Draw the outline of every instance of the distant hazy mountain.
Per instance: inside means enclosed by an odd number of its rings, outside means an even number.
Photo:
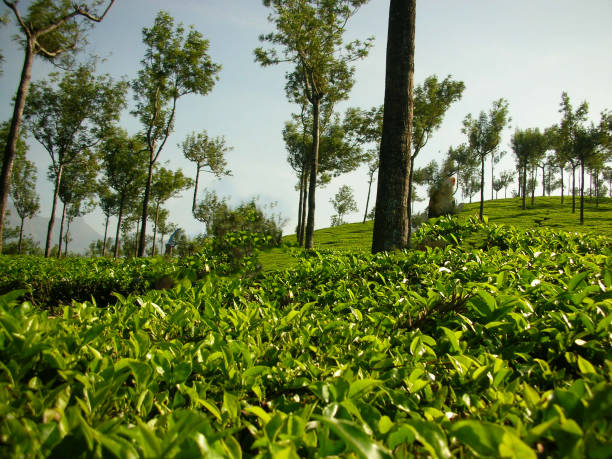
[[[72,222],[70,229],[70,234],[71,240],[68,245],[68,251],[81,254],[87,251],[91,242],[104,237],[96,231],[81,218],[78,218]],[[48,216],[40,216],[40,215],[30,220],[26,220],[24,227],[24,235],[31,235],[35,241],[39,242],[40,247],[44,249],[48,224]],[[7,223],[9,227],[14,227],[21,222],[12,204],[9,199],[8,209],[10,212]],[[61,214],[57,213],[52,238],[52,245],[58,244]]]

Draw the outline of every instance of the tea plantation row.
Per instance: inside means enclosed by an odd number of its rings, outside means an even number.
[[[610,239],[541,230],[523,233],[508,227],[445,219],[423,227],[417,237],[441,248],[382,255],[319,253],[304,254],[295,269],[258,275],[222,277],[212,273],[196,280],[207,260],[192,258],[177,269],[193,281],[179,281],[174,288],[118,297],[117,303],[102,308],[89,302],[76,302],[56,314],[6,295],[0,299],[0,450],[12,457],[323,457],[330,456],[363,457],[610,457],[612,450],[612,256]],[[483,250],[462,250],[464,240],[477,232],[485,235]]]

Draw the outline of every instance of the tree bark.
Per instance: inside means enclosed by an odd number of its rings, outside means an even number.
[[[532,173],[533,185],[534,185],[531,190],[531,206],[533,207],[535,204],[535,186],[536,174],[535,169],[532,169]]]
[[[306,185],[309,181],[309,177],[307,172],[304,177],[304,195],[302,203],[302,207],[301,220],[300,228],[301,230],[299,243],[300,247],[304,246],[305,231],[306,225],[307,208],[308,196],[308,189]]]
[[[576,192],[575,181],[575,168],[577,167],[572,165],[572,213],[575,213],[575,196]]]
[[[561,178],[561,204],[565,203],[564,202],[564,173],[563,166],[560,166]]]
[[[304,179],[305,172],[303,167],[300,175],[299,194],[298,217],[296,231],[296,237],[299,245],[301,246],[301,241],[303,240],[302,235],[302,208],[304,197],[304,191],[305,186]]]
[[[199,163],[197,163],[196,175],[194,189],[194,193],[192,207],[192,213],[195,214],[196,205],[197,201],[197,195],[199,180],[200,171],[201,167]]]
[[[119,211],[115,238],[114,257],[115,259],[118,258],[119,251],[120,231],[123,213],[124,204],[123,200],[120,202]]]
[[[156,208],[154,223],[154,230],[152,248],[152,256],[155,256],[156,250],[156,244],[157,226],[159,211],[159,203],[157,203]]]
[[[580,224],[583,225],[584,223],[584,162],[582,159],[580,163],[581,173],[581,179],[580,200]]]
[[[51,246],[51,242],[52,232],[54,224],[55,219],[55,215],[59,193],[59,187],[61,182],[61,178],[63,170],[63,164],[60,163],[56,178],[51,214],[48,225],[45,248],[45,257],[49,257]]]
[[[523,167],[522,178],[523,182],[522,185],[522,210],[526,210],[526,194],[527,168],[526,163]]]
[[[21,217],[20,229],[18,245],[18,254],[21,255],[22,249],[22,242],[23,234],[24,222],[25,218],[23,217]]]
[[[318,171],[319,140],[320,118],[320,99],[314,99],[312,105],[313,125],[313,129],[312,133],[313,137],[313,144],[311,157],[308,199],[308,213],[306,226],[305,243],[305,249],[312,249],[314,245],[315,205],[315,199],[316,183]]]
[[[370,198],[371,192],[371,188],[373,181],[373,172],[370,176],[368,188],[367,198],[365,208],[363,222],[365,224],[367,217],[368,209]]]
[[[138,238],[137,251],[137,255],[135,256],[142,257],[145,255],[146,237],[146,230],[148,214],[148,202],[149,204],[151,190],[153,173],[153,168],[154,164],[151,162],[149,166],[149,171],[143,201],[143,207],[141,219],[141,224],[140,237]]]
[[[103,247],[102,256],[105,257],[106,255],[106,251],[107,239],[109,220],[110,216],[108,214],[106,217],[105,226],[104,239],[103,243]]]
[[[481,155],[481,175],[480,192],[480,196],[479,217],[481,221],[483,221],[484,213],[484,185],[485,163],[485,159],[484,155]]]
[[[408,187],[408,229],[407,244],[409,245],[411,240],[412,228],[411,222],[412,218],[412,206],[413,188],[412,184],[413,182],[414,160],[416,155],[412,155],[410,161]]]
[[[416,0],[390,0],[388,34],[386,54],[386,69],[383,128],[380,150],[380,159],[372,249],[372,253],[405,248],[408,244],[408,200],[413,109],[415,28],[416,10]]]
[[[62,252],[62,241],[64,225],[65,221],[66,211],[66,203],[63,203],[62,213],[62,217],[61,219],[59,235],[58,250],[57,258],[61,258]]]
[[[17,142],[22,120],[23,112],[31,78],[31,73],[34,56],[34,44],[30,38],[28,38],[25,45],[25,55],[20,80],[15,98],[13,114],[6,143],[0,176],[0,255],[2,252],[2,246],[4,223],[10,187],[10,183]]]

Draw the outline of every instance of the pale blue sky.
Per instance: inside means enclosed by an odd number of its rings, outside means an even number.
[[[514,169],[514,160],[509,147],[510,136],[515,127],[546,127],[559,121],[558,108],[562,91],[567,91],[575,105],[584,100],[590,104],[592,118],[597,119],[601,110],[612,107],[612,28],[612,1],[608,0],[530,0],[507,1],[481,0],[432,0],[417,2],[415,85],[434,73],[442,77],[450,74],[466,83],[463,99],[450,109],[442,126],[417,159],[417,167],[440,157],[449,147],[466,141],[461,129],[464,115],[488,110],[493,100],[503,97],[509,101],[513,127],[505,131],[501,147],[509,152],[497,170]],[[277,208],[288,221],[284,233],[293,233],[296,224],[298,195],[294,188],[296,179],[288,165],[281,135],[283,124],[297,108],[287,102],[284,94],[285,74],[289,65],[263,68],[254,62],[253,49],[259,45],[258,35],[272,30],[267,20],[267,9],[257,0],[118,0],[106,19],[90,33],[87,51],[107,59],[98,69],[117,77],[134,78],[144,52],[140,30],[151,25],[157,12],[162,8],[185,24],[192,24],[210,40],[210,56],[223,66],[218,83],[209,95],[179,99],[176,128],[160,159],[192,176],[194,167],[183,158],[177,145],[190,132],[205,129],[212,135],[223,135],[234,149],[227,157],[233,176],[218,181],[204,175],[202,186],[230,196],[233,204],[257,195],[262,203],[277,201]],[[342,113],[348,106],[371,107],[383,101],[388,0],[372,0],[348,23],[347,40],[375,35],[375,47],[365,60],[357,64],[356,83],[349,99],[336,108]],[[325,188],[317,191],[316,227],[328,227],[333,210],[329,201],[341,185],[348,184],[354,188],[360,211],[347,217],[350,222],[359,220],[364,207],[367,190],[366,168],[335,179]],[[0,43],[6,57],[0,79],[1,119],[9,118],[23,55],[11,39],[14,26],[0,28]],[[45,176],[50,157],[32,138],[30,156],[38,165],[42,209],[40,215],[47,218],[50,210],[51,188]],[[192,234],[202,231],[199,224],[190,216],[191,194],[188,190],[183,196],[168,203],[173,220]],[[33,80],[44,78],[50,67],[39,60],[34,63]],[[132,134],[141,127],[126,110],[121,122]],[[98,210],[86,219],[102,233],[102,217]]]

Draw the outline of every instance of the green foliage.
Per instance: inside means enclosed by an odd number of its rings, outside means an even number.
[[[221,198],[213,191],[207,191],[203,200],[199,203],[195,213],[197,219],[205,223],[207,237],[222,238],[229,233],[236,233],[245,231],[270,237],[272,245],[280,245],[282,235],[283,219],[278,215],[266,215],[266,209],[258,206],[255,198],[244,202],[234,208],[230,207],[225,198]]]
[[[345,223],[342,218],[348,213],[358,211],[357,204],[354,198],[353,192],[351,187],[347,185],[342,185],[334,197],[330,202],[333,206],[337,214],[332,217],[332,226],[338,226]]]
[[[206,271],[206,258],[192,258],[183,268],[184,279],[170,289],[119,297],[114,305],[103,309],[90,302],[74,302],[55,316],[28,303],[17,302],[19,291],[0,297],[0,407],[5,415],[0,421],[3,452],[9,456],[62,455],[75,448],[88,455],[172,457],[182,456],[391,457],[601,457],[609,449],[612,430],[612,296],[612,256],[610,239],[535,229],[525,234],[509,227],[445,217],[423,227],[414,238],[448,241],[447,247],[379,255],[305,251],[295,268],[253,276],[219,277],[212,273],[198,280],[198,272]],[[485,234],[487,251],[462,245],[475,233]]]

